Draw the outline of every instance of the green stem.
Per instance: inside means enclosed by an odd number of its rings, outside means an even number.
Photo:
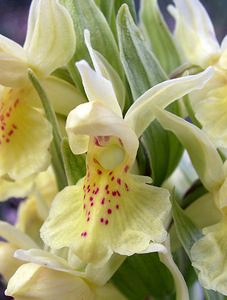
[[[202,127],[200,123],[195,116],[194,112],[193,110],[188,96],[184,96],[183,101],[188,113],[188,115],[193,123],[195,125],[199,128],[201,129]]]
[[[63,189],[67,184],[67,178],[66,178],[64,166],[62,157],[61,148],[62,137],[61,136],[59,127],[55,113],[49,100],[44,90],[40,84],[38,79],[34,73],[30,69],[28,72],[28,76],[31,82],[38,94],[43,106],[46,116],[48,120],[52,125],[53,135],[53,140],[50,147],[52,158],[52,162],[56,177],[59,190]]]

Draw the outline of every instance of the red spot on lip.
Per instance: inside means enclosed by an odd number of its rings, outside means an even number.
[[[119,209],[119,205],[117,203],[116,208],[117,209]]]
[[[101,201],[101,205],[104,205],[105,199],[104,197]]]
[[[113,191],[112,194],[114,196],[116,196],[117,192],[116,194],[116,191]]]
[[[86,231],[81,233],[81,237],[86,237],[87,236],[87,232]]]
[[[125,173],[127,173],[129,169],[129,166],[127,164],[124,169]]]
[[[98,175],[101,175],[102,173],[102,171],[98,169],[97,172]]]
[[[8,134],[10,136],[14,133],[13,129],[12,131],[11,129]]]
[[[121,179],[119,178],[118,177],[117,182],[120,186],[121,184]]]
[[[125,183],[125,187],[126,191],[129,191],[129,187],[128,187],[127,183]]]
[[[108,209],[107,213],[110,214],[112,213],[112,210],[110,209]]]
[[[105,225],[108,225],[109,221],[107,219],[105,222]]]
[[[104,218],[101,218],[100,221],[102,224],[104,222]]]
[[[112,176],[111,180],[112,182],[115,178],[116,177]]]
[[[114,171],[109,172],[109,176],[110,176],[114,173],[113,172]]]
[[[105,188],[105,190],[107,190],[109,186],[110,185],[106,185]]]
[[[90,197],[90,201],[93,201],[93,197]]]
[[[90,206],[94,206],[94,204],[95,203],[91,202]]]

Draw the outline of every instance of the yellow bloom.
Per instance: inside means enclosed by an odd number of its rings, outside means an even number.
[[[106,262],[114,252],[123,255],[130,255],[143,252],[156,251],[161,243],[166,239],[165,223],[168,219],[170,211],[169,194],[167,190],[149,185],[150,178],[131,174],[130,170],[135,160],[138,146],[138,138],[154,118],[152,110],[149,106],[150,102],[159,103],[160,107],[165,107],[176,99],[187,93],[204,85],[207,80],[211,75],[210,70],[196,76],[191,76],[161,83],[141,96],[129,110],[124,119],[112,86],[111,82],[102,76],[102,72],[92,70],[86,62],[82,61],[77,64],[89,102],[85,104],[80,105],[69,114],[66,125],[69,140],[72,151],[76,154],[87,152],[87,172],[85,177],[78,182],[76,186],[69,186],[57,195],[52,205],[49,216],[41,229],[41,235],[45,243],[54,249],[69,247],[82,261],[100,264]]]
[[[208,199],[211,197],[213,201],[217,208],[214,212],[212,219],[216,224],[203,228],[203,237],[194,243],[191,249],[192,264],[198,271],[198,276],[201,283],[206,289],[212,289],[221,293],[227,296],[227,286],[226,288],[227,274],[226,270],[227,262],[226,258],[227,248],[226,238],[227,232],[227,202],[226,198],[227,188],[227,163],[223,163],[214,145],[203,131],[190,123],[164,110],[154,107],[154,113],[160,123],[165,129],[170,130],[177,136],[188,152],[194,167],[198,174],[201,181],[209,192],[207,200],[210,206]],[[211,220],[206,219],[206,224],[211,224]],[[200,219],[195,223],[200,223]]]
[[[64,272],[46,268],[37,264],[27,263],[20,267],[9,281],[7,289],[5,293],[9,296],[13,296],[15,300],[21,300],[25,299],[36,300],[55,300],[53,299],[82,300],[84,299],[89,300],[126,300],[126,298],[118,291],[112,285],[108,284],[103,287],[98,287],[82,277],[74,275]]]
[[[227,112],[227,99],[226,95],[227,87],[227,37],[224,38],[221,45],[218,43],[212,23],[205,9],[198,0],[174,0],[175,6],[176,7],[170,6],[170,10],[176,21],[175,35],[181,50],[183,59],[194,65],[199,65],[203,70],[209,66],[213,66],[215,70],[214,76],[210,80],[208,85],[198,93],[193,93],[190,97],[196,116],[201,123],[204,129],[215,143],[217,147],[227,147],[227,124],[226,120]]]
[[[72,21],[69,14],[65,8],[56,1],[48,0],[34,0],[31,6],[29,15],[27,37],[23,48],[14,42],[1,35],[0,36],[0,82],[3,86],[0,91],[0,177],[8,177],[12,180],[21,180],[45,169],[49,163],[48,149],[52,138],[52,133],[51,126],[44,117],[40,107],[38,96],[29,81],[27,76],[28,68],[31,68],[37,75],[41,83],[46,90],[49,97],[57,113],[66,114],[79,103],[83,102],[83,98],[74,87],[62,80],[50,75],[56,69],[66,64],[72,56],[75,50],[75,35]],[[62,101],[65,97],[68,101]]]

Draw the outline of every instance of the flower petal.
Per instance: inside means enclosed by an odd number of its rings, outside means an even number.
[[[95,101],[101,103],[106,106],[120,116],[122,116],[121,108],[120,107],[118,103],[118,101],[114,92],[114,89],[111,82],[103,77],[100,73],[93,71],[86,61],[82,60],[77,63],[76,64],[82,78],[83,85],[89,101]]]
[[[227,278],[227,261],[226,257],[227,249],[226,237],[227,231],[227,217],[224,217],[222,221],[215,225],[208,227],[203,230],[205,236],[194,244],[191,250],[191,253],[193,265],[199,272],[199,279],[201,283],[204,287],[208,289],[212,289],[224,295],[227,295],[227,288],[226,284]]]
[[[8,199],[13,197],[18,198],[23,198],[27,196],[31,190],[33,186],[34,182],[34,178],[33,176],[20,180],[16,181],[8,180],[3,177],[4,178],[0,178],[0,201],[4,201]]]
[[[44,89],[56,113],[61,114],[59,115],[67,116],[70,111],[80,104],[87,101],[86,99],[77,88],[65,81],[56,77],[52,76],[48,76],[47,78],[40,80],[40,83]],[[41,105],[40,99],[35,89],[31,88],[27,94],[26,93],[26,98],[28,101],[32,101],[32,104],[37,107],[40,107]]]
[[[15,252],[17,248],[13,245],[9,243],[4,242],[0,242],[0,273],[4,278],[7,282],[9,280],[12,275],[16,272],[17,268],[19,268],[20,267],[22,263],[21,261],[14,258],[14,252]]]
[[[19,259],[23,261],[37,264],[52,270],[61,271],[68,273],[75,276],[85,277],[85,273],[80,272],[76,271],[70,267],[68,263],[65,259],[50,252],[48,252],[44,250],[39,249],[35,249],[23,250],[20,249],[16,251],[14,256]]]
[[[5,86],[15,87],[17,86],[24,85],[27,80],[27,70],[28,66],[24,49],[18,44],[7,38],[1,35],[0,36],[0,71],[1,69],[0,76],[0,84],[4,85]]]
[[[173,132],[181,142],[187,150],[192,161],[193,165],[197,172],[201,180],[204,185],[209,191],[213,191],[219,188],[222,183],[224,179],[224,170],[222,161],[219,155],[214,146],[203,131],[198,128],[192,124],[180,118],[173,114],[163,110],[153,107],[153,112],[156,117],[160,123],[164,128]]]
[[[28,263],[21,266],[16,272],[10,280],[7,287],[5,294],[9,296],[13,296],[15,300],[30,299],[43,300],[43,299],[47,300],[60,299],[75,300],[73,299],[82,300],[84,299],[89,300],[95,299],[93,297],[93,292],[91,288],[84,280],[80,278],[67,273],[52,270],[32,263]]]
[[[66,65],[73,55],[76,47],[76,39],[72,20],[66,8],[60,4],[58,0],[54,1],[50,0],[33,0],[30,10],[28,24],[28,30],[26,40],[24,46],[29,62],[35,72],[36,71],[44,75],[48,75],[53,71],[59,67]]]
[[[28,249],[31,248],[39,248],[33,240],[28,236],[19,230],[14,226],[13,226],[6,222],[0,221],[0,236],[2,237],[12,244],[18,248]]]
[[[76,154],[82,153],[81,148],[80,142],[84,147],[82,150],[87,151],[88,144],[89,140],[86,136],[94,137],[99,136],[114,136],[120,138],[126,151],[131,158],[132,161],[134,161],[137,152],[138,146],[138,139],[134,132],[129,128],[122,118],[101,103],[94,101],[80,105],[72,111],[70,113],[67,119],[66,126],[67,133],[69,134],[69,141],[72,151]]]
[[[227,86],[223,86],[215,89],[209,92],[205,100],[201,101],[195,106],[196,116],[201,123],[204,129],[216,145],[218,147],[227,147]]]
[[[46,168],[49,162],[49,155],[48,150],[52,137],[52,131],[49,123],[38,110],[34,109],[29,103],[23,100],[23,95],[26,94],[26,89],[5,89],[2,102],[0,104],[0,176],[8,174],[11,179],[19,180],[41,171]]]
[[[96,288],[95,295],[95,300],[127,300],[127,298],[122,294],[121,293],[115,286],[109,283],[102,287]]]
[[[192,91],[203,88],[204,86],[213,74],[213,68],[208,68],[207,70],[197,75],[189,76],[184,77],[176,79],[168,80],[159,84],[158,84],[147,91],[140,97],[136,101],[128,110],[125,116],[125,120],[130,127],[135,131],[138,137],[139,137],[148,126],[154,119],[153,109],[153,105],[156,105],[160,108],[164,108],[176,100],[191,92]]]
[[[177,7],[172,7],[170,11],[173,15],[176,21],[175,33],[177,41],[179,41],[180,46],[182,49],[183,53],[191,64],[199,65],[205,68],[213,63],[217,59],[220,52],[220,47],[216,37],[212,23],[205,9],[202,5],[198,0],[174,0],[175,6]]]
[[[87,176],[78,182],[76,186],[71,186],[66,188],[58,194],[53,203],[49,216],[41,229],[41,235],[46,244],[55,249],[59,249],[65,247],[71,247],[76,255],[82,260],[86,262],[91,262],[99,265],[106,263],[113,253],[118,253],[122,255],[129,255],[146,251],[150,244],[150,242],[159,243],[164,241],[167,234],[163,225],[170,212],[169,194],[167,190],[151,186],[140,182],[140,176],[132,175],[121,169],[110,172],[98,165],[99,171],[90,167]]]
[[[91,44],[90,37],[90,33],[87,29],[86,31],[85,29],[84,34],[85,43],[89,52],[93,64],[96,72],[100,75],[104,77],[112,83],[117,98],[121,108],[123,110],[125,102],[126,91],[122,81],[120,77],[114,69],[102,55],[97,51],[93,49]]]

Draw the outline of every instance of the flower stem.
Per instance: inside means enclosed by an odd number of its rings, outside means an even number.
[[[37,92],[42,103],[46,116],[48,120],[52,125],[53,135],[53,141],[52,141],[50,149],[52,158],[52,162],[55,173],[58,186],[59,190],[63,189],[67,184],[67,178],[65,172],[63,161],[62,157],[61,148],[62,139],[56,115],[49,100],[45,91],[44,90],[35,74],[30,69],[28,72],[28,76],[33,86]]]

